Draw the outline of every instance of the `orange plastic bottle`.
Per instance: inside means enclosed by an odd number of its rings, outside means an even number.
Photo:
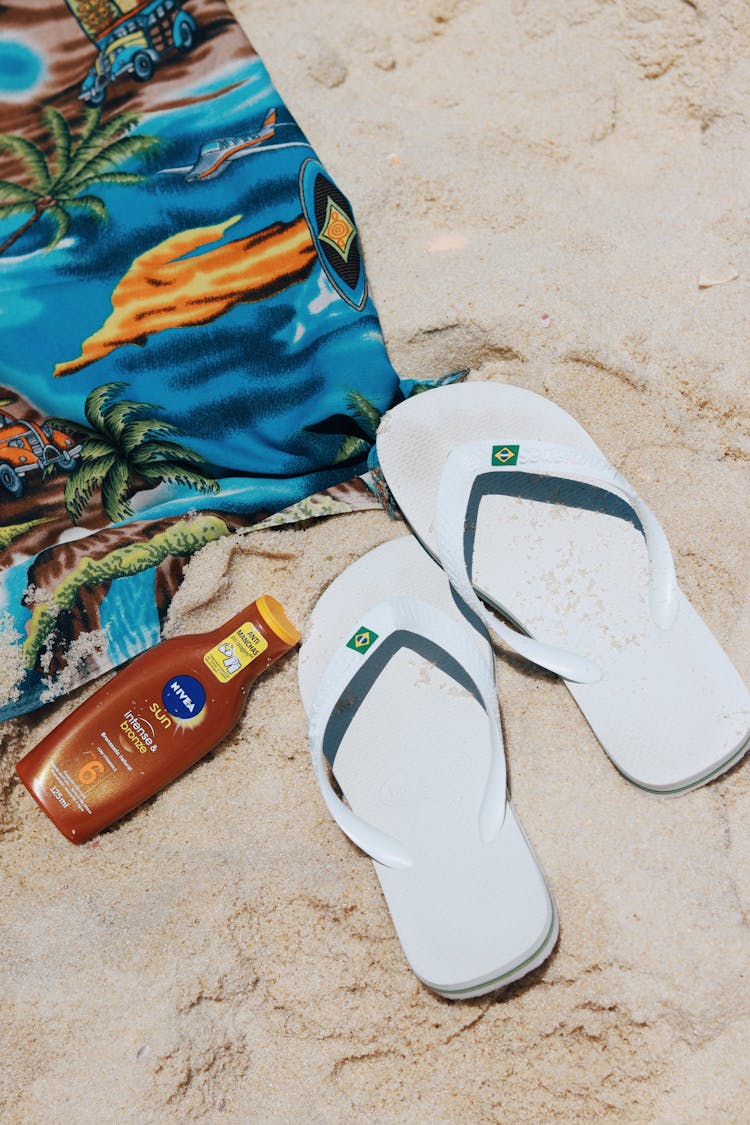
[[[299,641],[300,635],[277,600],[266,594],[215,631],[168,639],[135,659],[66,718],[16,765],[22,782],[60,831],[73,843],[83,843],[149,798],[212,749],[238,722],[253,681]]]

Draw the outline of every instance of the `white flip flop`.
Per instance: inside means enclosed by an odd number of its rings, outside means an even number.
[[[327,588],[310,618],[299,659],[300,692],[310,719],[310,747],[314,768],[327,807],[343,831],[372,859],[403,950],[415,974],[430,988],[448,998],[465,998],[493,991],[530,972],[550,954],[558,934],[557,914],[544,876],[506,796],[505,763],[495,683],[493,653],[487,637],[468,624],[457,607],[444,574],[411,536],[383,544],[354,563]],[[330,781],[326,759],[348,803],[339,799]]]
[[[541,396],[514,386],[478,383],[437,388],[398,405],[384,417],[377,435],[377,454],[390,491],[418,538],[445,570],[455,590],[499,638],[522,655],[563,677],[608,756],[629,781],[659,795],[679,795],[712,779],[739,761],[750,745],[750,694],[726,654],[678,587],[670,548],[659,522],[626,480],[610,465],[586,431],[561,408]]]

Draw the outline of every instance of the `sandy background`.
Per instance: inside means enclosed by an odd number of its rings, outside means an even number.
[[[70,709],[70,701],[1,730],[4,789],[0,842],[0,1115],[3,1122],[706,1122],[747,1122],[749,1095],[750,772],[747,765],[686,798],[663,802],[636,791],[607,763],[563,685],[500,667],[500,690],[516,807],[546,870],[561,916],[561,942],[545,966],[503,995],[454,1004],[422,988],[405,965],[372,870],[328,819],[311,774],[293,656],[257,685],[243,723],[218,751],[116,829],[81,849],[71,848],[10,778],[14,761]],[[355,206],[390,354],[402,376],[429,377],[466,365],[476,378],[515,383],[549,395],[576,415],[659,514],[673,543],[680,582],[746,677],[750,677],[748,574],[747,306],[750,295],[750,6],[742,0],[438,0],[422,3],[391,0],[236,0],[232,5],[300,123]],[[194,560],[169,618],[172,633],[216,625],[267,588],[303,623],[321,590],[350,560],[404,528],[374,511],[330,519],[303,531],[265,532],[215,544]],[[699,276],[726,283],[700,289]]]

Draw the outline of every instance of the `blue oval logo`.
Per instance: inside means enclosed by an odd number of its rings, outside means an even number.
[[[170,679],[164,686],[162,693],[162,701],[167,711],[177,719],[181,721],[188,721],[197,717],[205,707],[206,697],[205,689],[199,680],[192,676],[184,674],[180,674]]]

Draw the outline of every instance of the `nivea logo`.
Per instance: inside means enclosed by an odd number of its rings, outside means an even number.
[[[189,675],[181,674],[174,677],[165,684],[162,693],[162,699],[164,706],[169,713],[179,720],[186,721],[196,718],[202,711],[205,706],[206,698],[205,690],[199,680]]]

